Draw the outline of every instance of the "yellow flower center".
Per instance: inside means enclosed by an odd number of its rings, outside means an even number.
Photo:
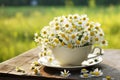
[[[111,80],[111,76],[106,76],[106,78],[107,80]]]
[[[43,34],[47,34],[47,32],[45,31],[43,31]]]
[[[50,40],[46,39],[45,42],[48,42]]]
[[[95,41],[98,41],[100,39],[96,38],[95,37]]]
[[[59,26],[56,26],[55,29],[58,30],[59,30]]]
[[[69,41],[69,38],[67,37],[64,38],[68,41]]]
[[[74,25],[71,27],[76,28],[76,26]]]
[[[74,34],[70,37],[73,39],[75,39],[75,35]]]
[[[84,73],[83,76],[84,77],[86,77],[87,79],[88,75],[89,74]]]
[[[95,29],[99,30],[98,29],[100,28],[96,26]]]
[[[69,26],[70,25],[66,24],[65,27],[68,28]]]
[[[64,46],[66,44],[63,42],[61,42],[61,45]]]
[[[103,36],[102,32],[101,34],[98,35]]]
[[[86,26],[89,26],[91,24],[87,23]]]
[[[61,19],[60,22],[63,22],[63,19]]]
[[[79,20],[78,24],[82,24],[81,20],[80,22]]]
[[[107,42],[103,41],[102,40],[102,44],[105,44]]]
[[[70,29],[70,32],[73,32],[73,29]]]
[[[59,43],[59,41],[56,37],[56,39],[54,39],[54,42]]]
[[[74,16],[74,19],[77,19],[77,16]]]
[[[76,44],[78,44],[79,46],[80,42],[79,40],[78,40],[76,40]]]
[[[92,75],[94,75],[94,72],[91,72]]]
[[[88,36],[84,36],[86,37],[83,39],[88,40],[89,39]]]
[[[56,26],[58,26],[58,23],[55,23]]]
[[[88,71],[85,69],[80,70],[83,72],[84,72]]]
[[[68,17],[71,19],[72,19],[72,16]]]
[[[56,21],[58,21],[57,17],[55,20]]]
[[[90,27],[91,28],[94,26],[91,24]]]
[[[65,34],[61,33],[61,36],[64,37],[65,37]]]
[[[49,61],[51,62],[53,60],[50,56]]]
[[[93,73],[95,74],[93,75],[99,76],[100,74],[101,73],[97,71]]]
[[[83,29],[79,27],[78,26],[78,31],[81,31]]]
[[[53,44],[50,45],[54,48],[55,48],[55,45]]]
[[[47,55],[45,51],[44,54],[45,57]]]
[[[88,28],[88,31],[92,30],[90,29],[92,28]]]
[[[68,18],[68,16],[65,16],[65,18]]]
[[[90,35],[93,36],[94,36],[94,32],[90,32]]]
[[[54,36],[54,34],[51,34],[51,36]]]
[[[86,20],[85,16],[83,19],[84,20]]]
[[[82,39],[82,43],[85,43],[84,39],[83,41]]]
[[[70,42],[68,45],[68,48],[72,48],[72,44]]]

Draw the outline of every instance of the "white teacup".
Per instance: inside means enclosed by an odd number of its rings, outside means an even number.
[[[77,47],[72,49],[71,48],[63,47],[56,47],[52,49],[52,52],[55,58],[55,59],[59,61],[61,65],[70,65],[77,66],[81,65],[82,62],[86,59],[87,59],[89,53],[91,53],[92,49],[92,45],[88,45],[90,46],[81,47]]]

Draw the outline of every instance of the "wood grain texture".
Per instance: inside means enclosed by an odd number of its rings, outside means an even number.
[[[40,80],[47,80],[45,79],[54,80],[52,79],[57,80],[61,80],[59,79],[64,80],[68,79],[75,80],[73,79],[86,80],[79,77],[80,73],[80,70],[82,69],[70,70],[70,71],[72,75],[67,78],[62,78],[60,75],[60,70],[58,69],[50,68],[46,67],[42,67],[39,72],[40,72],[40,75],[36,75],[32,74],[32,71],[30,69],[31,63],[34,61],[38,60],[38,53],[40,52],[39,48],[35,48],[33,49],[28,51],[24,53],[23,53],[20,55],[9,60],[5,61],[1,63],[0,64],[0,80],[37,80],[35,79]],[[116,80],[120,80],[120,50],[114,49],[107,49],[109,50],[105,50],[105,52],[103,56],[103,62],[97,65],[89,67],[88,69],[91,69],[89,70],[96,68],[102,69],[102,70],[104,74],[102,77],[95,78],[91,78],[88,80],[102,80],[102,78],[108,75],[112,76]],[[15,67],[18,66],[24,69],[26,73],[16,72]]]

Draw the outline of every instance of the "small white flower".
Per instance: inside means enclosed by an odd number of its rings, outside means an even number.
[[[63,26],[65,30],[70,30],[72,26],[72,23],[71,23],[67,21],[63,23]]]
[[[90,74],[86,73],[84,73],[79,76],[82,78],[90,78],[91,77]]]
[[[64,71],[59,72],[62,74],[59,74],[63,77],[67,77],[71,75],[71,74],[68,70],[67,72],[65,68]]]
[[[33,40],[38,43],[40,41],[38,40],[40,39],[36,38]]]
[[[73,15],[71,14],[70,14],[66,17],[70,20],[74,19],[73,18]]]
[[[18,72],[26,73],[25,72],[25,70],[20,67],[16,67],[15,71],[16,70]]]
[[[83,68],[82,70],[81,68],[81,73],[87,73],[89,71],[87,69]]]
[[[104,75],[103,74],[103,73],[100,69],[99,71],[97,67],[95,70],[90,72],[91,75],[96,77]]]
[[[50,62],[54,61],[53,60],[53,57],[49,57],[48,60]]]
[[[34,36],[37,37],[38,35],[38,33],[35,33]]]
[[[101,80],[116,80],[110,76],[106,76],[106,77]]]
[[[33,62],[32,62],[31,66],[39,66],[41,65],[37,62],[39,61],[35,61]]]
[[[69,38],[72,43],[75,43],[76,39],[77,41],[79,37],[78,38],[77,33],[74,33],[74,32],[68,36],[71,36]]]
[[[81,16],[82,20],[86,21],[90,20],[89,19],[86,14],[82,15]]]
[[[108,44],[109,43],[105,40],[102,40],[101,43],[101,45],[107,46]]]
[[[47,37],[49,33],[49,28],[50,30],[49,26],[45,26],[41,31],[40,33],[42,37]]]

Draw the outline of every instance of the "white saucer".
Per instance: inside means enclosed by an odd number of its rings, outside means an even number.
[[[60,65],[60,63],[55,59],[53,55],[49,55],[51,56],[46,56],[40,57],[40,59],[38,61],[41,65],[53,68],[70,68],[71,69],[80,68],[92,66],[100,63],[101,61],[102,63],[102,59],[103,60],[101,56],[98,56],[94,58],[92,58],[88,60],[82,62],[81,66],[70,66],[72,65],[68,66],[64,66]],[[96,56],[95,54],[90,54],[89,53],[88,58]]]

